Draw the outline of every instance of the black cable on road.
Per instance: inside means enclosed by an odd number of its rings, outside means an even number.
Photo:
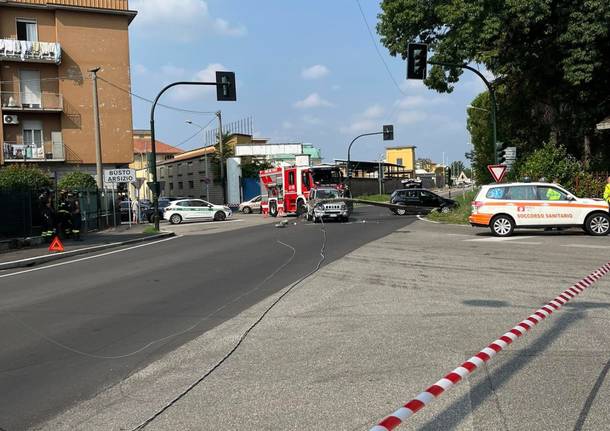
[[[295,282],[272,303],[265,310],[253,324],[243,333],[238,341],[231,350],[210,369],[198,379],[169,402],[153,415],[130,431],[141,431],[190,392],[207,378],[230,358],[250,334],[252,330],[256,328],[273,308],[296,287],[319,270],[326,258],[325,254],[327,241],[327,233],[323,221],[321,230],[323,237],[320,252],[320,258],[317,264],[313,270],[300,278]],[[282,242],[278,240],[279,243],[292,249],[296,254],[296,249],[288,244]]]

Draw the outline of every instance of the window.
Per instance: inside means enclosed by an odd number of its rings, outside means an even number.
[[[169,189],[171,192],[174,188],[174,186],[173,182],[170,182],[169,185]]]
[[[544,186],[537,186],[538,194],[538,200],[555,201],[565,201],[569,199],[566,194],[560,190],[554,187]]]
[[[37,25],[35,20],[18,19],[16,23],[17,31],[17,39],[25,41],[38,41],[37,29]]]
[[[403,164],[403,159],[401,158],[397,158],[396,160],[396,164],[400,166],[404,165]]]
[[[306,189],[310,189],[310,181],[309,172],[303,172],[302,175],[302,180],[303,184]]]
[[[34,70],[20,70],[20,92],[21,90],[20,101],[22,106],[30,108],[41,108],[41,104],[42,94],[41,90],[40,71]]]
[[[206,206],[204,202],[202,201],[196,200],[192,200],[190,201],[189,202],[189,206],[192,207],[204,207]]]
[[[507,195],[507,199],[514,200],[537,200],[536,187],[532,186],[513,186],[508,188],[506,195]]]
[[[181,181],[179,182],[178,183],[178,189],[181,190],[183,189],[183,182]]]
[[[190,189],[193,189],[194,187],[194,181],[190,180],[189,182],[188,180],[188,185]]]
[[[486,198],[491,199],[505,199],[507,188],[503,187],[494,187],[489,189],[486,195]]]
[[[43,137],[42,122],[38,121],[23,121],[23,142],[26,158],[44,159],[44,152]]]
[[[290,173],[289,171],[289,177],[288,179],[289,185],[294,185],[295,183],[295,174],[292,170]]]

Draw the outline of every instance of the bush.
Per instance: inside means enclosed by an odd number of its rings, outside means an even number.
[[[23,165],[11,165],[1,168],[0,169],[0,190],[12,190],[35,191],[45,188],[51,187],[52,182],[47,173],[46,173],[36,166]]]
[[[65,190],[88,190],[97,188],[97,184],[94,178],[89,174],[82,172],[78,171],[74,171],[64,176],[58,183],[58,188]]]
[[[431,212],[427,217],[428,219],[445,223],[454,224],[469,224],[468,219],[471,213],[471,203],[475,198],[479,191],[479,189],[469,190],[462,193],[456,193],[452,198],[458,202],[459,206],[447,213],[443,213],[436,211]]]

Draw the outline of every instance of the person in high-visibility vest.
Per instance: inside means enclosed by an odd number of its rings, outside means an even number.
[[[607,179],[607,184],[606,184],[603,196],[604,200],[605,200],[610,203],[610,175]]]
[[[554,188],[550,187],[549,187],[546,194],[547,200],[554,201],[562,200],[561,199],[561,193]]]

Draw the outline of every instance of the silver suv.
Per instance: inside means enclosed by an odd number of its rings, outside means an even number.
[[[327,200],[340,199],[345,197],[343,191],[332,188],[317,188],[310,191],[310,196],[307,205],[307,211],[306,218],[311,221],[318,222],[323,219],[335,219],[341,221],[348,221],[351,213],[350,206],[345,201],[336,201],[326,202]]]

